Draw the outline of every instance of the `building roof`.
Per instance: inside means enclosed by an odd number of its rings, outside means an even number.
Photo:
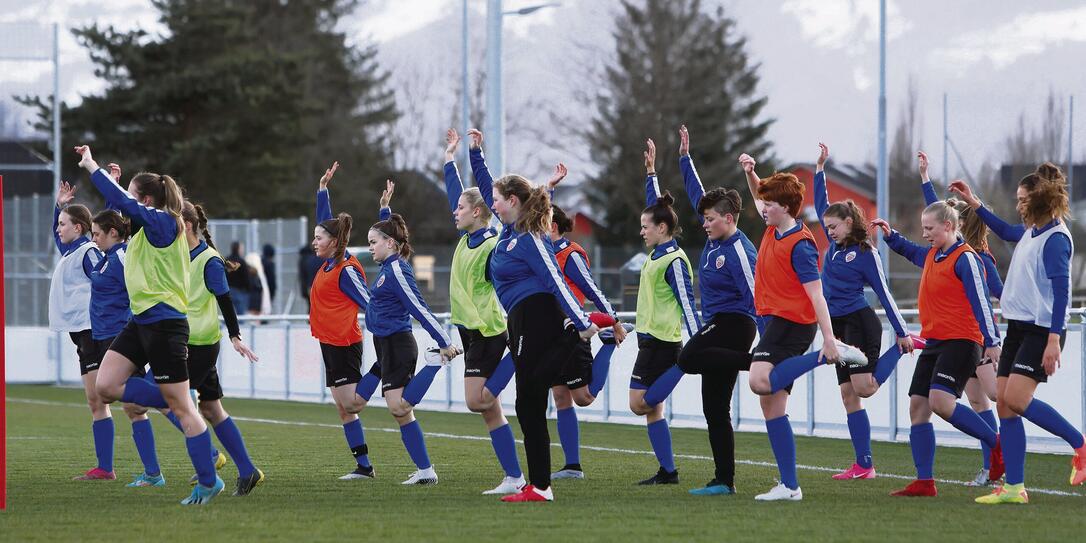
[[[831,159],[826,164],[824,168],[828,179],[836,183],[846,186],[850,189],[867,197],[873,202],[876,198],[876,178],[873,166],[869,165],[858,166],[849,164],[838,164]],[[805,169],[813,172],[815,168],[815,163],[792,163],[780,171],[793,171],[797,169]]]

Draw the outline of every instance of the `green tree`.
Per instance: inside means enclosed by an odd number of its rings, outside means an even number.
[[[107,88],[99,94],[84,96],[78,105],[63,104],[63,148],[89,142],[101,160],[119,162],[128,174],[145,169],[175,175],[192,199],[205,202],[215,216],[261,217],[310,214],[317,177],[334,160],[340,161],[344,173],[360,181],[336,195],[337,208],[360,214],[373,209],[390,166],[388,129],[398,116],[383,70],[377,64],[375,46],[352,46],[336,28],[338,21],[356,9],[357,0],[292,0],[288,2],[242,2],[227,0],[152,0],[166,32],[153,35],[143,30],[124,32],[95,25],[72,30],[87,50]],[[46,101],[36,97],[22,100],[38,107],[44,121],[50,117]],[[77,178],[75,155],[64,163],[66,176]]]
[[[585,185],[589,201],[603,212],[602,222],[609,227],[600,236],[605,243],[633,245],[639,226],[639,212],[644,206],[644,156],[646,138],[654,138],[658,149],[657,168],[661,189],[671,190],[678,203],[677,211],[687,232],[701,230],[686,198],[678,165],[678,127],[685,122],[693,137],[691,153],[705,187],[728,186],[747,194],[745,180],[736,158],[746,151],[764,164],[771,162],[766,134],[772,120],[759,118],[767,99],[756,94],[758,65],[749,62],[745,39],[738,34],[735,21],[725,16],[723,8],[705,11],[700,0],[623,0],[615,25],[616,62],[607,68],[597,100],[599,112],[585,135],[593,157],[601,166],[599,175]],[[752,205],[748,205],[746,226],[760,225]]]

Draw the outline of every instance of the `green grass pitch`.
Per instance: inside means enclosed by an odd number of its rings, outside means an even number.
[[[418,412],[441,484],[433,487],[404,487],[399,484],[413,469],[390,416],[380,407],[362,413],[378,479],[370,481],[337,481],[354,466],[332,405],[226,399],[224,404],[237,420],[255,463],[267,473],[266,482],[245,499],[229,496],[237,474],[232,462],[221,472],[228,490],[206,507],[182,507],[177,502],[188,494],[191,469],[180,434],[160,416],[152,416],[160,459],[168,484],[165,488],[124,488],[140,469],[127,418],[115,408],[117,481],[76,482],[70,479],[93,465],[89,415],[80,390],[38,386],[9,387],[9,510],[0,514],[1,541],[212,541],[361,541],[387,539],[401,541],[642,541],[665,540],[734,541],[964,540],[985,541],[1077,541],[1086,525],[1086,489],[1068,487],[1069,456],[1031,454],[1028,458],[1027,487],[1035,490],[1028,506],[979,506],[971,500],[985,490],[940,482],[938,498],[891,498],[887,494],[907,481],[882,475],[912,475],[910,450],[903,444],[874,443],[878,480],[838,482],[813,467],[842,468],[853,460],[849,441],[797,437],[800,477],[805,499],[799,503],[757,503],[751,498],[773,485],[776,471],[765,435],[748,433],[737,434],[737,497],[694,497],[686,492],[713,477],[704,430],[672,429],[681,485],[639,488],[632,483],[656,471],[643,426],[582,423],[582,458],[588,479],[556,481],[554,504],[505,504],[480,492],[497,484],[502,476],[478,415]],[[959,481],[972,477],[979,465],[978,451],[940,447],[936,462],[937,477]],[[551,464],[561,465],[560,448],[554,446]],[[1040,493],[1041,489],[1058,490],[1066,495]]]

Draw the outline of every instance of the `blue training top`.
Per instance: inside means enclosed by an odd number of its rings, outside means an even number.
[[[699,275],[703,320],[708,320],[717,314],[730,313],[744,314],[755,320],[761,332],[763,323],[756,313],[754,301],[755,270],[757,258],[757,249],[745,234],[737,228],[733,235],[723,240],[707,239],[699,260]],[[690,156],[681,156],[680,165],[688,198],[696,211],[705,191]],[[653,203],[658,195],[658,186],[654,183],[652,187]]]
[[[906,337],[907,326],[887,286],[878,250],[869,244],[840,246],[831,237],[824,221],[824,216],[829,205],[825,171],[818,171],[814,177],[814,196],[816,213],[829,244],[822,274],[823,289],[831,317],[844,316],[869,306],[864,294],[864,284],[871,286],[884,309],[888,319],[898,337]]]
[[[180,233],[177,218],[163,210],[142,205],[127,191],[121,188],[105,170],[100,168],[91,175],[91,180],[106,200],[107,204],[131,219],[134,233],[142,228],[150,244],[157,248],[168,248],[177,238]],[[145,325],[169,319],[185,319],[186,315],[165,303],[160,302],[138,315],[133,315],[133,319],[136,323]]]
[[[91,301],[89,310],[91,319],[92,339],[103,340],[117,336],[131,318],[130,304],[124,277],[124,260],[127,243],[116,244],[105,252],[105,256],[96,265],[91,274]]]

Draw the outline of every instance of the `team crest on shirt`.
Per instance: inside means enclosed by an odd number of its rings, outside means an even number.
[[[855,250],[850,252],[845,255],[845,259],[846,263],[854,261],[857,255]]]
[[[513,237],[515,238],[511,238],[507,246],[506,250],[508,251],[512,251],[515,247],[517,243],[517,238]]]
[[[381,287],[385,281],[385,276],[382,274],[378,279],[374,286],[375,289]]]
[[[715,267],[720,270],[723,266],[725,262],[725,257],[722,255],[720,255],[716,257],[715,262]]]

